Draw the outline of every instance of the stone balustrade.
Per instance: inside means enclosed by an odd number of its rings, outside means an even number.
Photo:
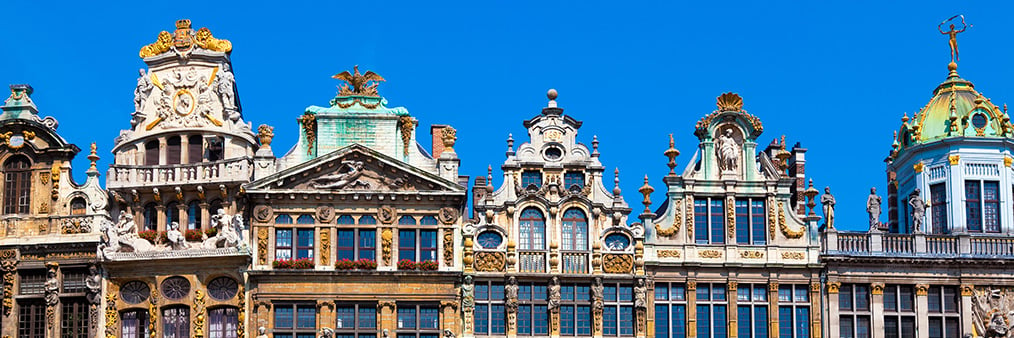
[[[545,273],[547,270],[547,265],[546,261],[547,257],[547,253],[545,250],[535,251],[523,250],[525,251],[518,250],[518,272],[525,273]]]
[[[826,256],[879,256],[902,257],[930,257],[951,256],[977,258],[1014,258],[1014,237],[1009,236],[974,234],[952,234],[948,235],[926,234],[898,234],[878,232],[849,232],[831,230],[821,233],[822,254]]]
[[[196,184],[209,184],[250,180],[252,173],[252,159],[245,157],[241,157],[221,161],[187,164],[146,166],[142,165],[111,165],[108,174],[107,188],[111,189],[129,187],[167,185]]]
[[[562,273],[567,274],[581,274],[588,273],[588,265],[589,253],[582,251],[562,251],[562,262],[563,264]]]

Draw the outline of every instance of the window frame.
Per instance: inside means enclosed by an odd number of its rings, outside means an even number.
[[[360,337],[364,335],[375,336],[378,331],[379,324],[378,320],[379,316],[377,303],[346,303],[338,302],[335,307],[335,315],[334,332],[336,336],[343,335],[350,335],[353,337]],[[342,319],[339,314],[339,308],[352,309],[352,316],[353,322],[350,328],[343,321],[341,326],[337,323]],[[362,315],[364,310],[372,310],[373,327],[362,326],[363,319]]]
[[[417,338],[428,337],[439,337],[441,333],[440,328],[441,319],[439,308],[436,304],[424,303],[397,303],[395,317],[396,323],[395,337],[413,337]],[[436,315],[436,322],[432,328],[422,328],[423,315],[422,309],[433,310]],[[403,327],[402,317],[401,309],[413,309],[414,322],[412,327]]]
[[[130,309],[119,312],[120,324],[120,338],[149,338],[149,331],[150,315],[147,309],[138,309]],[[130,323],[136,323],[136,327],[138,332],[134,332],[134,335],[130,335],[130,333],[126,332],[126,326]],[[128,315],[133,313],[133,316]]]
[[[723,245],[727,244],[726,237],[725,199],[718,197],[703,197],[694,201],[694,210],[695,232],[694,237],[697,245]],[[718,236],[714,235],[721,234]]]
[[[688,306],[686,285],[684,283],[672,282],[655,282],[654,300],[655,310],[654,314],[655,324],[655,338],[687,338],[687,329],[697,329],[695,328],[688,328],[687,310]],[[661,321],[659,316],[661,312],[660,309],[665,309],[665,320]],[[678,328],[682,328],[682,332],[677,331]],[[678,319],[680,325],[675,325]],[[659,330],[664,329],[664,334]],[[659,325],[664,322],[664,326]]]
[[[807,284],[780,284],[778,294],[779,338],[808,338],[812,337],[810,326],[813,315],[810,299],[809,288]],[[783,291],[788,291],[788,300],[783,300]],[[784,318],[786,309],[789,309],[788,318]],[[799,295],[803,295],[801,300]],[[783,331],[788,328],[788,332]]]
[[[537,251],[546,250],[546,220],[545,213],[540,209],[533,207],[526,207],[521,212],[519,218],[519,241],[518,250]]]
[[[271,330],[273,337],[295,337],[299,335],[308,335],[315,336],[317,331],[317,309],[315,303],[306,303],[292,302],[290,303],[277,303],[273,304],[274,310],[272,316],[272,320],[273,326]],[[291,309],[291,320],[292,326],[288,327],[278,327],[279,320],[279,309]],[[312,317],[313,321],[312,325],[306,326],[300,326],[299,317],[299,309],[309,309],[313,313]]]
[[[561,251],[588,251],[589,233],[589,219],[583,209],[572,207],[566,210],[563,215],[561,221]]]
[[[734,203],[735,215],[735,241],[737,245],[767,245],[767,237],[766,224],[767,220],[766,211],[766,200],[761,197],[754,197],[750,198],[737,198]],[[745,240],[739,236],[745,236]]]
[[[544,337],[550,335],[548,300],[548,285],[535,282],[527,282],[519,281],[518,286],[519,294],[517,318],[516,322],[517,326],[517,336],[534,337],[532,336]]]
[[[927,329],[929,334],[929,338],[961,338],[962,336],[960,287],[951,285],[934,285],[927,288],[927,315],[929,325]],[[933,336],[934,326],[934,322],[939,322],[940,336]],[[953,300],[951,309],[947,309],[947,294],[949,290]],[[934,298],[938,299],[938,310],[933,309],[932,302]],[[948,335],[948,330],[953,326],[956,330],[953,335]]]
[[[695,293],[697,296],[695,305],[697,313],[697,337],[704,338],[729,338],[728,325],[729,320],[728,316],[729,296],[725,284],[719,283],[698,283]],[[707,325],[702,328],[702,309],[708,309]],[[701,292],[702,288],[707,289],[708,298],[704,299],[701,298]],[[724,295],[724,299],[716,299],[719,294]],[[702,333],[702,329],[709,331]],[[720,335],[720,331],[725,333]],[[720,293],[716,290],[722,290]]]
[[[238,319],[239,308],[232,306],[219,306],[208,309],[208,331],[205,337],[212,338],[239,338],[238,333],[239,317]],[[213,325],[216,317],[221,317],[221,327],[217,332]],[[235,325],[230,330],[229,326],[230,322]]]
[[[486,280],[486,281],[476,281],[474,328],[475,335],[480,336],[502,336],[506,335],[507,314],[505,304],[505,284],[501,281]],[[485,318],[480,318],[480,316],[485,316]]]
[[[769,313],[770,303],[768,299],[768,284],[739,284],[737,288],[737,307],[736,312],[738,325],[737,330],[738,337],[745,338],[769,338]],[[743,315],[743,310],[747,310],[746,319]]]
[[[941,182],[930,185],[930,202],[933,207],[931,209],[931,233],[936,234],[947,234],[949,230],[948,208],[947,207],[948,202],[947,195],[946,182]]]
[[[576,283],[560,283],[561,294],[560,311],[560,336],[588,336],[592,335],[593,321],[592,307],[593,303],[590,284]],[[563,332],[569,327],[574,332]],[[571,318],[566,318],[568,310]],[[583,319],[587,316],[587,320]]]
[[[614,282],[604,282],[603,302],[604,306],[603,313],[603,326],[602,324],[603,337],[633,337],[636,333],[635,327],[636,327],[633,296],[633,284]],[[616,333],[607,333],[607,323],[613,323],[612,328]]]
[[[872,301],[871,286],[868,284],[843,284],[840,285],[838,294],[839,300],[838,304],[839,318],[839,334],[841,338],[873,338],[873,331]],[[867,307],[861,309],[858,305],[861,296]],[[860,337],[861,325],[865,325],[865,335]],[[847,335],[840,334],[847,329],[851,332]],[[851,324],[843,325],[841,324],[847,320]],[[848,299],[848,306],[841,300]],[[858,295],[861,289],[864,296]],[[860,323],[863,319],[866,323]]]
[[[979,233],[1000,233],[1002,230],[1000,202],[1000,189],[999,181],[991,180],[964,179],[965,218],[966,228],[968,232]],[[992,188],[995,199],[987,199],[987,189]],[[990,209],[992,209],[992,215],[990,215]]]

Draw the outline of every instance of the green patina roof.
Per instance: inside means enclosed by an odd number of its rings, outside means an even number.
[[[403,107],[398,107],[390,108],[386,107],[387,101],[385,98],[372,96],[338,96],[330,101],[331,107],[310,106],[305,109],[307,113],[315,114],[338,115],[361,115],[365,114],[372,115],[381,115],[404,116],[409,115],[408,111]]]
[[[935,89],[929,103],[917,112],[910,121],[907,115],[902,118],[902,125],[897,134],[892,156],[908,147],[954,137],[984,137],[1001,138],[1014,136],[1014,129],[1006,112],[974,89],[974,85],[957,74],[957,64],[951,63],[948,67],[950,71],[948,78]]]

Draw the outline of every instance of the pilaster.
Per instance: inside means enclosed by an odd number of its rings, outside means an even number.
[[[769,337],[779,337],[778,303],[778,290],[779,286],[778,282],[770,281],[768,287],[768,319]]]
[[[697,334],[696,330],[697,326],[696,313],[696,296],[697,284],[696,280],[688,280],[686,286],[687,292],[686,296],[687,302],[686,317],[687,315],[686,337],[691,338],[696,338]]]
[[[828,329],[827,334],[827,338],[840,338],[840,330],[838,329],[840,324],[839,314],[839,290],[842,283],[835,281],[827,282],[827,292],[826,309],[827,317],[826,321]]]
[[[872,328],[872,338],[885,338],[884,325],[884,316],[883,318],[884,310],[883,296],[884,284],[882,283],[871,283],[871,294]]]
[[[972,299],[974,288],[974,286],[970,284],[961,284],[961,313],[972,313],[973,304],[972,303]],[[974,328],[973,323],[971,316],[962,316],[961,322],[962,330],[961,332],[972,332]]]
[[[928,313],[928,291],[929,285],[925,284],[918,284],[915,286],[916,292],[915,302],[916,318],[916,328],[929,328]],[[916,330],[916,338],[929,338],[929,330]]]
[[[395,301],[391,300],[382,300],[378,302],[379,308],[379,314],[380,320],[377,329],[381,332],[389,331],[392,336],[397,328],[395,315],[396,307]]]
[[[729,281],[727,284],[726,298],[728,303],[727,309],[728,329],[728,337],[733,338],[738,338],[738,315],[737,306],[738,298],[737,294],[738,290],[738,281]]]
[[[820,310],[821,302],[821,283],[818,281],[814,281],[810,283],[810,297],[809,297],[811,304],[810,309],[811,317],[810,330],[812,338],[822,338],[822,311]]]

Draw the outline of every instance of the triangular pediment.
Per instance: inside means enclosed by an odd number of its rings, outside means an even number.
[[[248,184],[246,188],[248,193],[293,192],[324,191],[365,193],[373,192],[382,193],[443,192],[465,193],[465,188],[434,174],[358,144],[353,144],[335,151],[281,171]]]

